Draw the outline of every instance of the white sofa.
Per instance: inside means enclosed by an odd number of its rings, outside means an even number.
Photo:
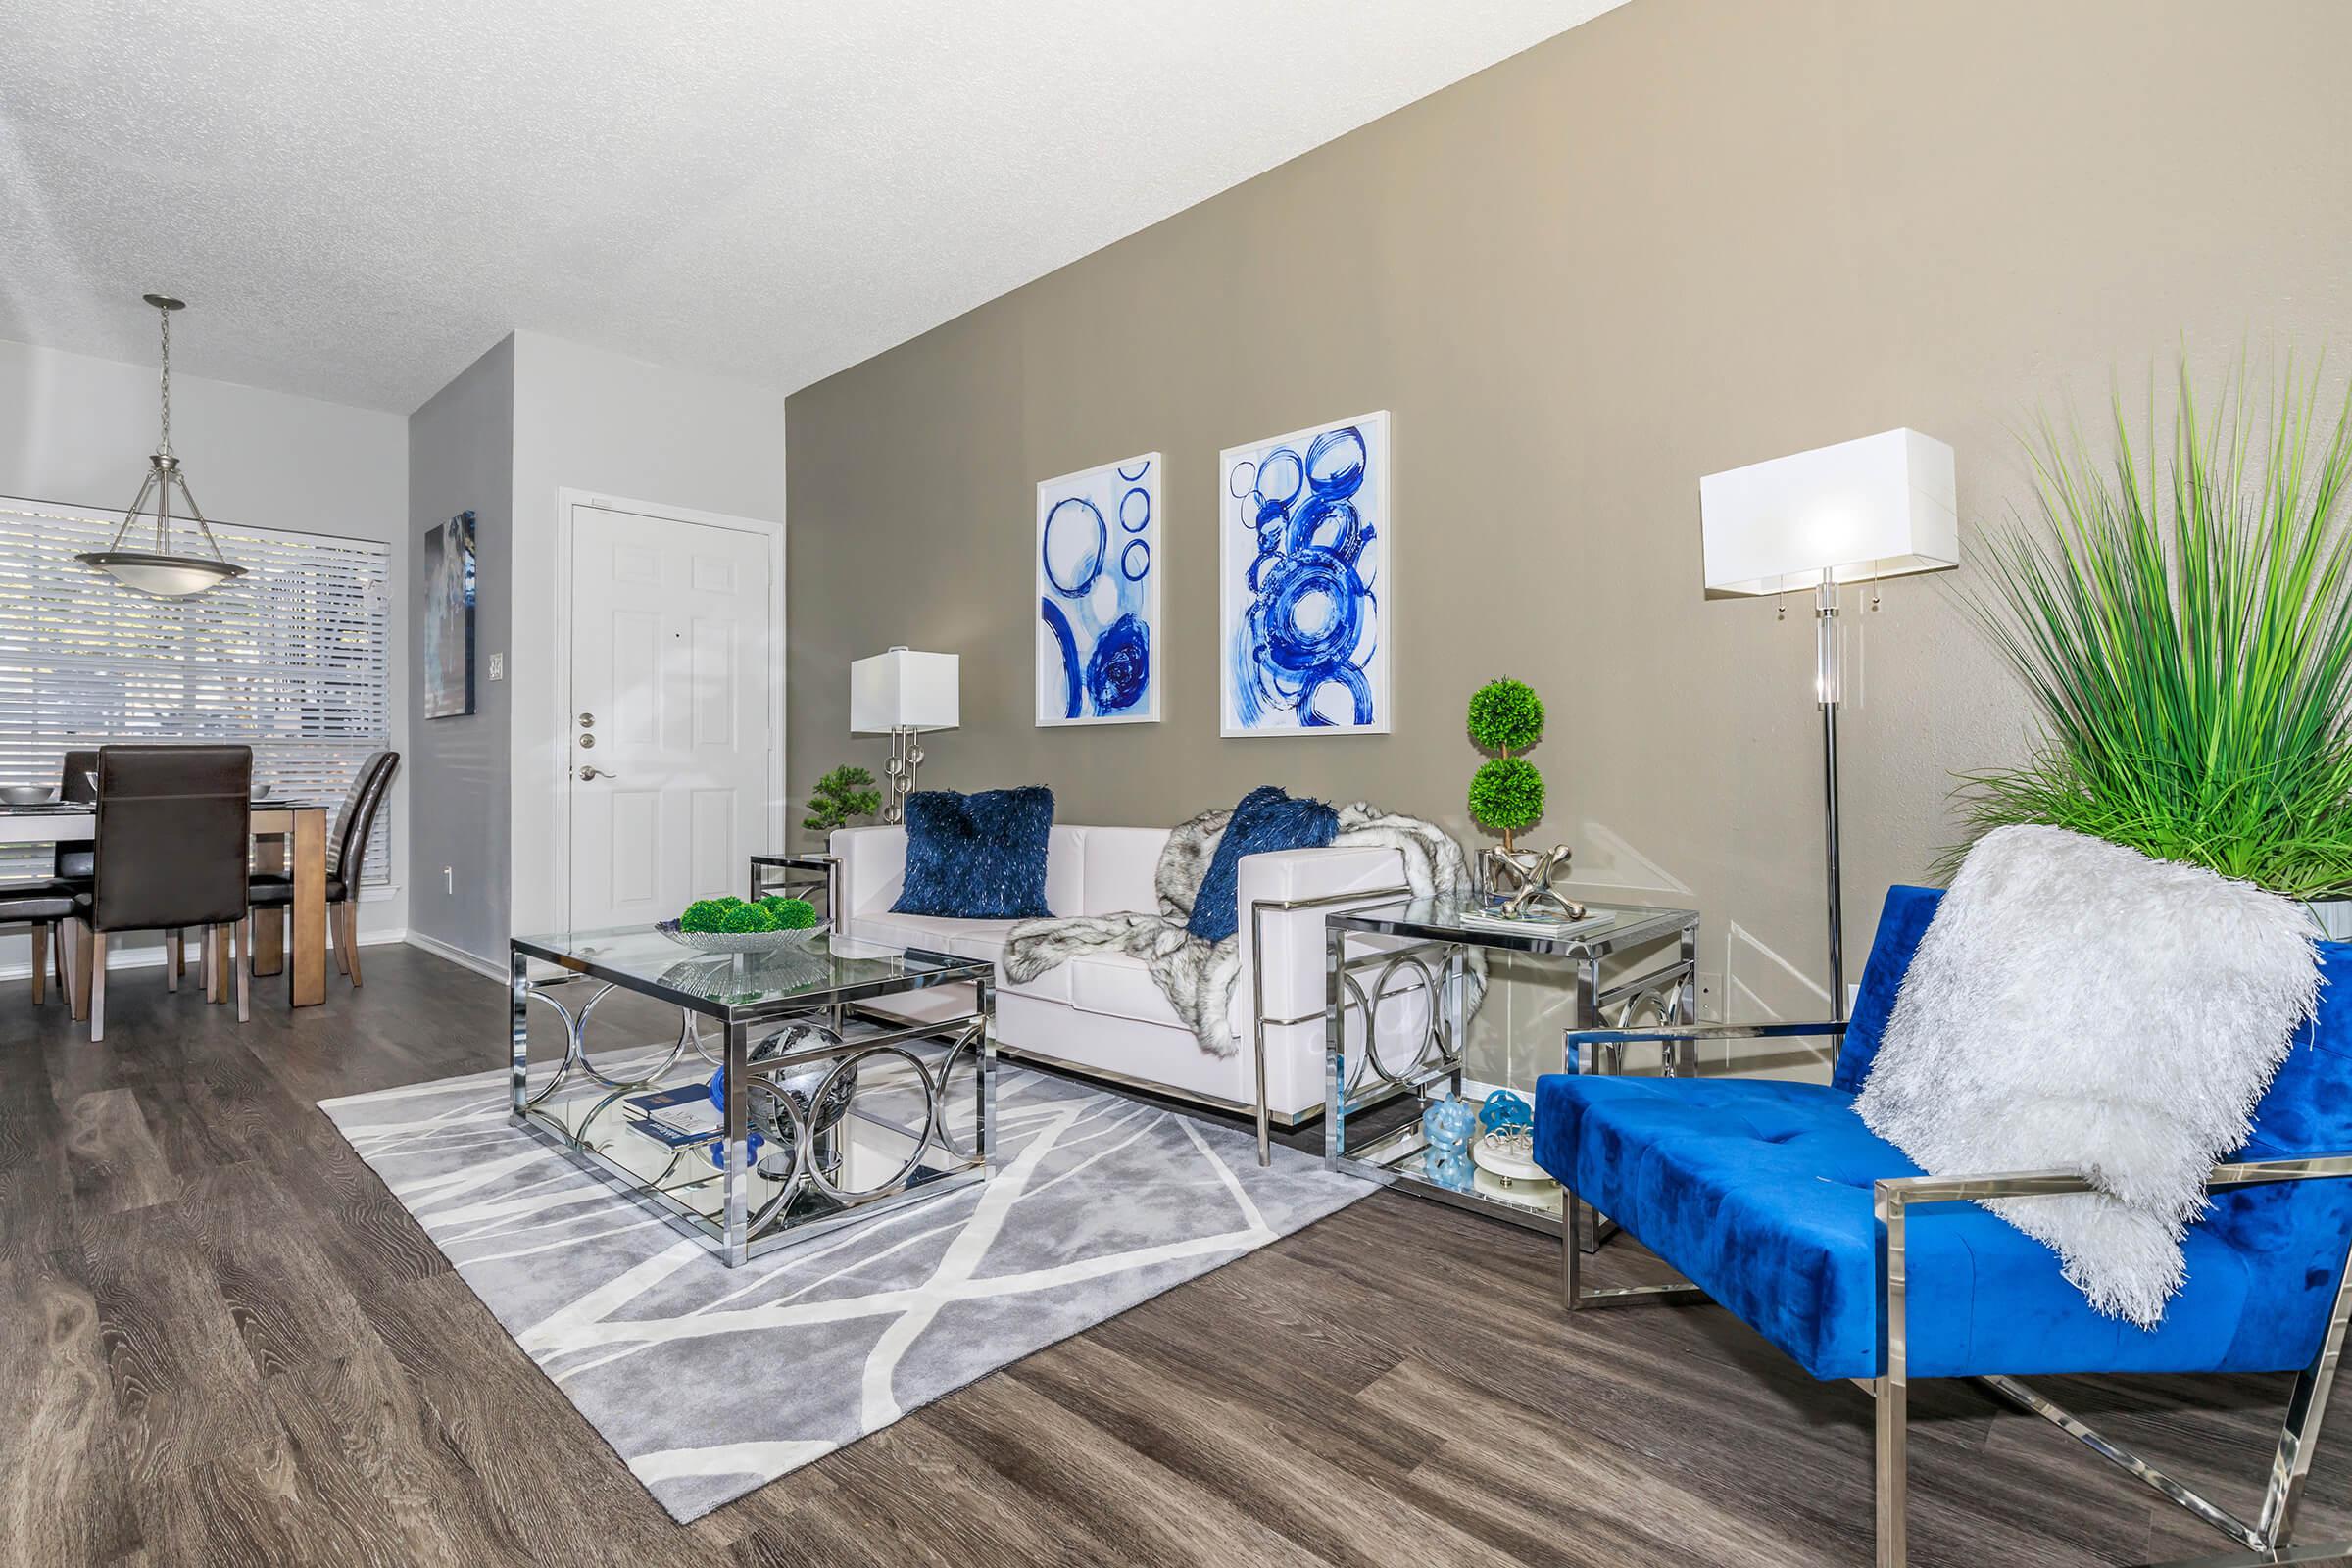
[[[905,878],[906,836],[902,826],[843,829],[832,834],[834,917],[843,938],[895,951],[911,948],[999,961],[997,1015],[1001,1051],[1259,1117],[1261,1140],[1265,1121],[1291,1126],[1319,1112],[1325,1100],[1325,914],[1351,902],[1334,897],[1402,888],[1401,857],[1393,849],[1345,846],[1244,857],[1239,871],[1241,972],[1229,1014],[1230,1052],[1212,1055],[1182,1024],[1142,960],[1107,951],[1084,954],[1023,985],[1004,976],[1001,957],[1011,921],[955,919],[891,913]],[[1154,875],[1168,830],[1056,825],[1052,830],[1047,870],[1047,903],[1056,916],[1157,909]],[[1390,1035],[1417,1035],[1429,1027],[1427,1007],[1417,998],[1411,1005],[1378,1007],[1384,1063],[1411,1060],[1412,1044],[1391,1048]],[[920,992],[892,1000],[893,1010],[912,1017],[962,1010],[963,1002]],[[1252,906],[1327,899],[1333,904],[1259,911],[1262,952],[1253,934]],[[1350,1068],[1361,1050],[1360,1019],[1349,1013]],[[1261,1102],[1257,1074],[1260,1007],[1265,1065]]]

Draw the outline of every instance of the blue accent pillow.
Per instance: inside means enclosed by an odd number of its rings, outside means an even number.
[[[1238,874],[1240,859],[1247,855],[1328,846],[1337,834],[1339,813],[1331,805],[1311,799],[1290,797],[1280,787],[1268,785],[1251,790],[1240,800],[1217,845],[1187,922],[1189,933],[1216,943],[1232,938],[1239,932]]]
[[[903,889],[891,912],[943,917],[985,919],[1040,918],[1051,915],[1046,894],[1046,869],[1054,804],[1051,790],[1041,785],[967,795],[948,790],[916,792],[906,802],[906,857]]]

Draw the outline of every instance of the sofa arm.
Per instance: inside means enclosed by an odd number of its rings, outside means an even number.
[[[1243,857],[1237,874],[1241,977],[1235,997],[1236,1030],[1247,1046],[1255,1018],[1320,1018],[1325,1003],[1325,919],[1331,912],[1409,898],[1399,852],[1390,848],[1339,847],[1276,852]]]
[[[840,906],[830,912],[837,923],[855,920],[858,915],[885,912],[895,903],[904,879],[906,846],[904,826],[888,825],[838,829],[830,836],[830,849],[837,861],[834,886]]]

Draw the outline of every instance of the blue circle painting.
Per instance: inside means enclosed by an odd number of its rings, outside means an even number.
[[[1156,607],[1157,511],[1152,460],[1145,458],[1041,486],[1038,548],[1040,637],[1038,710],[1040,721],[1152,717],[1157,710],[1151,639]]]
[[[1255,534],[1256,552],[1242,578],[1249,597],[1235,631],[1230,673],[1236,718],[1244,728],[1255,728],[1270,712],[1287,711],[1300,727],[1370,726],[1377,718],[1369,669],[1379,642],[1379,601],[1366,554],[1377,534],[1357,504],[1369,471],[1369,447],[1361,429],[1348,425],[1321,432],[1307,442],[1304,457],[1285,446],[1230,466],[1227,485],[1239,502],[1237,520]]]

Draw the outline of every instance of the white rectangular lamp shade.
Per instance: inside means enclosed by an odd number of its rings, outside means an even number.
[[[959,720],[958,700],[959,656],[894,648],[884,654],[853,662],[851,668],[851,721],[853,733],[887,733],[899,729],[932,730],[956,728]]]
[[[1950,568],[1958,564],[1955,466],[1952,448],[1915,430],[1901,428],[1705,476],[1700,480],[1705,586],[1714,593],[1760,595],[1815,588],[1827,573],[1837,582]]]

